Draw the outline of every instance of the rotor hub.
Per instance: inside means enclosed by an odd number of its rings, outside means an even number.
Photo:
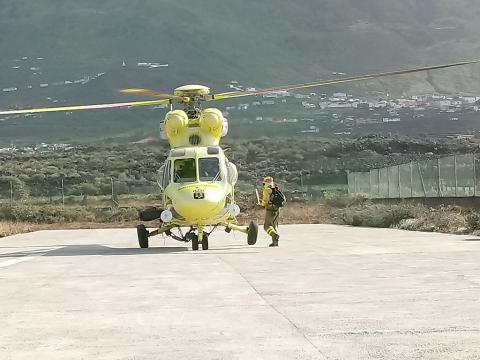
[[[193,98],[200,98],[210,94],[210,90],[208,87],[200,85],[187,85],[176,88],[174,91],[174,96]]]

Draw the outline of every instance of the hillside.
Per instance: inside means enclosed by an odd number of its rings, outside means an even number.
[[[331,1],[303,0],[301,4],[284,0],[227,2],[219,0],[198,1],[188,0],[106,0],[99,2],[93,0],[52,2],[48,0],[0,0],[0,47],[2,51],[0,62],[0,89],[18,89],[10,92],[0,92],[0,107],[29,106],[125,100],[116,90],[122,87],[146,87],[169,91],[181,83],[201,83],[223,91],[229,81],[236,80],[245,85],[259,87],[329,78],[335,73],[358,74],[480,57],[480,46],[478,42],[480,3],[472,0],[349,0]],[[80,136],[100,137],[148,134],[157,127],[158,115],[147,111],[134,113],[120,112],[46,116],[35,119],[36,128],[9,120],[9,131],[1,132],[1,142],[8,138],[21,139],[25,132],[38,134],[43,125],[51,125],[66,120],[67,124],[55,129],[57,139],[76,122]],[[472,67],[339,87],[335,89],[364,94],[378,91],[401,95],[436,91],[446,93],[480,93],[480,67]],[[170,65],[153,69],[137,67],[138,62],[154,62]],[[87,78],[86,83],[64,84]]]

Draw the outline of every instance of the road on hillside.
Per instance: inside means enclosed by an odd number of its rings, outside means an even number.
[[[366,229],[324,225],[295,225],[281,227],[280,248],[269,248],[264,233],[255,246],[247,246],[243,236],[218,232],[210,238],[210,250],[194,252],[183,244],[160,238],[153,240],[151,249],[137,249],[135,230],[96,230],[44,231],[0,239],[0,359],[49,359],[132,359],[480,359],[480,239],[473,237],[408,232],[384,229]]]

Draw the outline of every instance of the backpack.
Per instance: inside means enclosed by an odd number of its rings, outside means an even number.
[[[275,187],[273,188],[272,189],[272,193],[270,197],[270,203],[275,206],[279,208],[284,206],[286,202],[286,198],[284,194],[277,188],[279,187]]]

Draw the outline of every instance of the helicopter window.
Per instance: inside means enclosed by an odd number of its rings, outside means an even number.
[[[163,189],[165,187],[164,184],[164,180],[166,165],[162,165],[160,169],[158,170],[157,175],[157,182],[159,186]]]
[[[184,150],[186,149],[172,149],[170,152],[170,157],[176,157],[185,156],[186,151]]]
[[[219,153],[219,148],[217,147],[209,146],[207,149],[207,153],[210,155],[218,155]]]
[[[167,161],[164,172],[163,187],[165,188],[169,185],[171,177],[171,162],[169,161]]]
[[[219,162],[218,158],[211,157],[213,158],[199,158],[199,171],[200,181],[220,181],[222,180]]]
[[[175,171],[174,172],[174,183],[195,182],[196,180],[196,172],[195,159],[179,159],[175,160],[174,167]]]

